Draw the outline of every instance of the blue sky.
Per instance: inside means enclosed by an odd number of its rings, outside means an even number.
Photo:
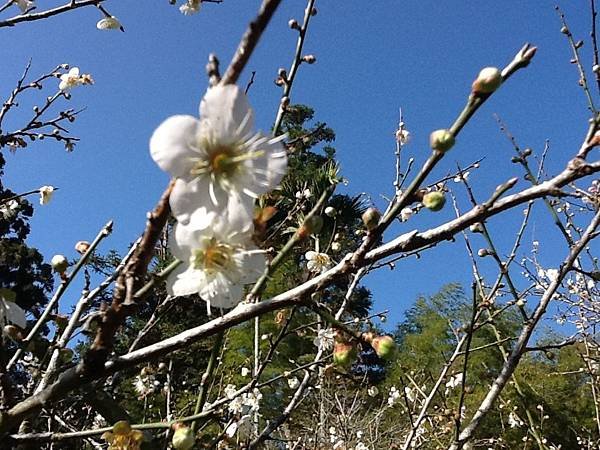
[[[380,194],[391,194],[394,174],[394,135],[400,106],[413,139],[404,151],[418,163],[427,157],[430,131],[450,125],[463,106],[473,78],[483,66],[504,66],[526,41],[540,47],[533,63],[510,80],[480,111],[462,133],[455,147],[430,178],[431,182],[457,167],[485,156],[481,170],[471,177],[476,193],[483,199],[500,183],[521,172],[510,160],[512,149],[491,115],[498,112],[522,145],[541,151],[546,139],[550,140],[549,174],[559,171],[578,147],[586,129],[588,116],[584,94],[577,85],[578,75],[552,2],[515,0],[467,2],[463,1],[386,0],[340,2],[317,0],[318,15],[312,21],[304,50],[317,56],[317,64],[300,68],[291,100],[314,107],[317,118],[336,130],[336,146],[344,175],[350,182],[342,191],[352,194],[367,192],[379,208],[386,207]],[[198,103],[208,84],[203,70],[209,53],[215,52],[226,66],[250,18],[256,13],[259,0],[226,0],[221,4],[205,4],[200,14],[187,18],[165,0],[157,2],[107,1],[106,8],[120,19],[127,32],[100,32],[94,27],[101,14],[91,7],[38,22],[0,29],[3,44],[1,48],[0,96],[7,97],[30,57],[33,61],[31,73],[37,75],[65,62],[93,75],[96,85],[74,89],[70,107],[87,107],[70,130],[82,139],[73,153],[67,154],[61,146],[46,140],[7,156],[5,184],[18,193],[48,184],[61,187],[51,204],[37,208],[29,241],[49,258],[58,252],[74,258],[73,244],[80,239],[91,240],[109,218],[115,221],[114,235],[102,245],[123,252],[143,229],[145,213],[154,205],[168,178],[155,166],[148,153],[148,138],[159,123],[172,114],[197,114]],[[375,309],[391,308],[390,324],[397,322],[419,293],[432,294],[447,282],[470,283],[470,265],[460,240],[457,245],[443,243],[417,260],[402,262],[393,272],[383,269],[365,280],[374,293]],[[305,1],[284,0],[239,82],[245,84],[252,69],[258,73],[250,94],[260,128],[268,130],[274,119],[281,91],[273,83],[278,67],[289,67],[297,36],[286,25],[290,18],[301,20]],[[525,254],[532,240],[555,242],[542,248],[542,258],[550,268],[565,256],[565,248],[540,206],[525,238]],[[562,4],[575,37],[585,39],[589,34],[590,20],[587,1],[578,0]],[[25,98],[8,118],[5,130],[27,121],[34,103],[55,92],[59,81],[51,80],[44,91]],[[491,227],[501,249],[507,252],[511,236],[522,214],[520,210],[497,219]],[[436,225],[453,217],[448,206],[440,214],[424,214],[387,234]],[[591,67],[590,42],[582,50],[589,74]],[[464,210],[469,205],[461,195]]]

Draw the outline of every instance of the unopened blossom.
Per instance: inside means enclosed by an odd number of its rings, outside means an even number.
[[[49,203],[54,193],[54,187],[52,186],[43,186],[39,188],[40,198],[40,203],[41,205],[45,205]]]
[[[108,16],[98,21],[96,25],[97,29],[102,30],[108,30],[119,29],[123,31],[123,29],[122,25],[118,19],[114,16]]]
[[[287,170],[287,156],[281,141],[285,136],[274,138],[253,131],[253,112],[244,93],[234,84],[210,88],[200,104],[200,119],[190,116],[180,115],[170,117],[156,129],[150,141],[151,155],[160,168],[169,173],[177,180],[170,196],[170,204],[174,215],[179,222],[186,223],[190,218],[191,214],[199,209],[213,210],[221,212],[232,209],[231,203],[232,199],[245,209],[251,219],[253,210],[253,199],[275,188]]]
[[[379,391],[379,389],[375,386],[370,386],[367,390],[368,395],[371,397],[375,397],[378,395]]]
[[[326,271],[331,267],[332,263],[331,258],[325,253],[321,253],[314,251],[308,251],[305,255],[307,262],[307,267],[309,271],[316,273],[322,273]]]
[[[341,248],[341,244],[339,242],[335,241],[331,243],[331,250],[335,252],[339,251]]]
[[[31,8],[35,7],[35,2],[31,0],[15,0],[14,3],[17,7],[18,6],[22,13],[24,13],[31,9]]]
[[[287,382],[290,389],[295,389],[299,386],[300,382],[299,382],[298,378],[294,377],[290,378],[288,378]]]
[[[200,10],[201,4],[201,0],[187,0],[179,9],[182,14],[187,15],[192,15],[198,13]]]
[[[244,377],[248,376],[250,373],[250,369],[249,369],[246,367],[242,367],[241,372],[241,376]]]
[[[224,220],[211,213],[208,217],[195,215],[187,225],[178,223],[174,228],[170,244],[171,253],[183,263],[173,271],[167,280],[167,290],[171,295],[182,296],[197,294],[207,303],[207,307],[231,308],[241,301],[244,285],[256,281],[266,268],[266,259],[263,251],[258,249],[252,242],[249,231],[244,226],[243,217],[231,217],[231,220]]]
[[[55,271],[60,274],[64,273],[66,270],[69,264],[67,259],[64,255],[58,254],[53,256],[51,260],[51,265],[54,271]]]

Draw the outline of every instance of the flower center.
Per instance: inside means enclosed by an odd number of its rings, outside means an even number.
[[[196,249],[192,251],[190,262],[194,269],[215,272],[222,272],[228,270],[234,264],[233,255],[233,248],[229,245],[218,242],[215,238],[210,238],[203,249]]]
[[[211,145],[205,142],[203,145],[207,147],[209,155],[208,159],[200,160],[196,161],[190,172],[192,175],[197,176],[207,174],[223,179],[231,179],[242,170],[244,161],[262,156],[264,155],[264,151],[243,152],[243,145],[234,143],[229,145]]]

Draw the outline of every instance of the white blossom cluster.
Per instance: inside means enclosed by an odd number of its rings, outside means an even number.
[[[254,202],[257,197],[275,188],[287,170],[287,155],[281,142],[284,136],[274,138],[253,131],[253,112],[244,93],[235,85],[210,87],[200,104],[200,118],[184,115],[173,116],[164,121],[155,131],[150,141],[151,155],[160,168],[172,175],[176,179],[170,198],[171,211],[177,222],[170,239],[170,249],[174,257],[183,262],[167,279],[168,293],[175,296],[198,294],[207,304],[209,311],[211,305],[221,308],[231,308],[241,300],[243,286],[256,281],[266,266],[265,254],[252,243]]]

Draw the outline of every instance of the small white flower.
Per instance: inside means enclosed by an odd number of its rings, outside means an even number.
[[[40,205],[45,205],[49,203],[52,198],[54,191],[54,187],[52,186],[43,186],[39,188],[40,198]]]
[[[309,271],[316,273],[322,273],[326,271],[331,267],[332,263],[331,258],[326,254],[313,251],[308,251],[305,255],[307,262],[307,267]]]
[[[395,134],[396,140],[400,145],[405,145],[409,143],[411,139],[411,134],[408,130],[402,129],[398,129]]]
[[[464,172],[461,174],[457,174],[453,180],[455,183],[459,183],[468,179],[470,173],[467,171],[468,172]]]
[[[139,399],[146,397],[151,394],[155,392],[156,386],[154,382],[156,381],[153,375],[137,375],[134,381],[133,380],[134,389],[138,395]]]
[[[370,386],[367,390],[368,395],[371,397],[375,397],[378,395],[379,391],[379,389],[375,386]]]
[[[241,372],[241,376],[244,377],[248,376],[250,374],[250,370],[246,367],[242,367]]]
[[[123,30],[122,24],[120,22],[115,16],[111,16],[109,17],[105,17],[97,22],[96,26],[98,30],[109,30],[118,29]]]
[[[511,428],[520,427],[524,425],[524,423],[514,412],[510,412],[508,416],[508,423]]]
[[[290,389],[295,389],[299,386],[300,382],[299,382],[298,378],[294,377],[292,378],[288,378],[287,382]]]
[[[60,80],[59,88],[62,92],[70,89],[81,84],[80,71],[78,67],[74,67],[69,70],[69,72],[60,76]]]
[[[170,204],[174,215],[180,223],[188,222],[192,213],[200,208],[221,212],[233,210],[232,199],[237,202],[236,207],[243,207],[250,223],[254,205],[252,200],[276,187],[287,170],[287,156],[281,141],[285,136],[273,138],[253,131],[253,112],[244,93],[235,84],[210,88],[200,104],[200,119],[185,115],[171,116],[154,131],[150,141],[150,153],[159,167],[177,179],[170,197]]]
[[[389,407],[393,407],[400,399],[401,395],[397,388],[393,385],[390,389],[387,401]]]
[[[170,240],[170,248],[173,255],[184,263],[173,271],[167,280],[167,291],[173,296],[183,296],[197,294],[206,302],[209,310],[211,305],[221,308],[231,308],[242,300],[243,286],[257,280],[267,266],[264,252],[255,247],[245,226],[243,217],[232,217],[230,222],[213,214],[195,214],[188,225],[176,224]]]
[[[365,444],[361,442],[358,442],[355,447],[355,450],[369,450],[369,447]]]
[[[188,15],[192,15],[198,13],[200,10],[201,4],[201,0],[187,0],[179,9],[181,13],[187,16]]]
[[[313,340],[313,344],[321,351],[328,351],[333,349],[334,345],[334,340],[335,334],[334,329],[328,328],[326,329],[320,329],[318,332],[317,337]]]
[[[341,244],[339,242],[335,241],[331,243],[331,250],[335,252],[339,251],[341,248]]]
[[[26,12],[35,6],[35,2],[31,0],[15,0],[14,3],[17,7],[18,6],[22,13]]]
[[[448,380],[446,384],[446,388],[451,389],[453,389],[461,385],[462,385],[463,377],[463,373],[459,373],[455,375],[454,375]]]
[[[414,211],[409,207],[404,207],[400,212],[400,216],[402,221],[404,222],[410,219],[414,213]]]
[[[236,387],[232,384],[228,384],[225,388],[224,391],[225,395],[228,399],[232,399],[234,398],[237,391]]]

